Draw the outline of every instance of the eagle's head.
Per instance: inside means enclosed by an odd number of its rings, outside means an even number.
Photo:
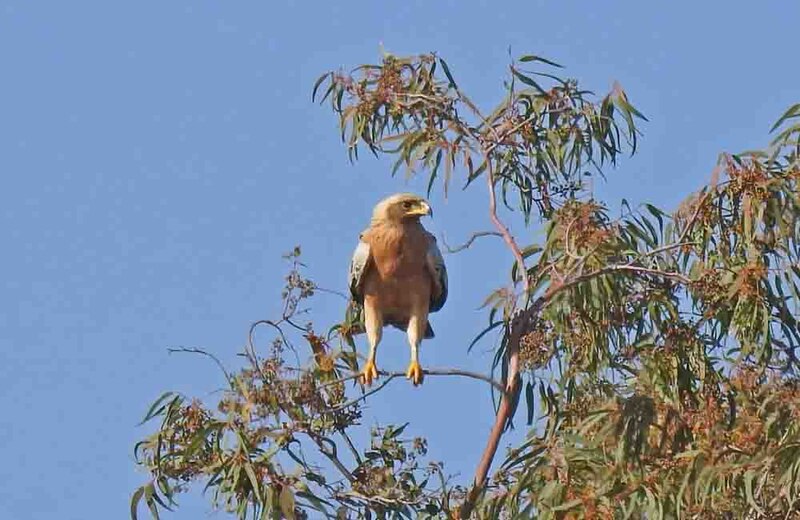
[[[423,216],[428,215],[432,215],[432,210],[428,202],[423,198],[411,193],[400,193],[389,196],[378,203],[375,207],[373,213],[373,221],[388,221],[398,223],[408,219],[418,219]]]

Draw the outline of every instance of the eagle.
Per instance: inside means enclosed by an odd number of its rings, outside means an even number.
[[[383,326],[390,325],[406,331],[411,350],[411,360],[405,375],[416,387],[423,382],[423,371],[419,362],[418,350],[422,339],[434,338],[434,332],[428,320],[429,313],[439,311],[446,301],[448,293],[448,280],[444,260],[433,235],[426,230],[419,221],[422,216],[432,216],[431,207],[425,199],[410,193],[398,193],[381,200],[374,208],[370,225],[360,236],[350,264],[349,281],[351,296],[356,303],[363,305],[365,329],[370,349],[368,357],[360,376],[362,384],[371,385],[378,375],[376,364],[376,351],[382,337]]]

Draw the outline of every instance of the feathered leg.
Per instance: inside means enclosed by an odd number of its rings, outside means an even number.
[[[411,360],[406,373],[406,378],[411,380],[415,387],[419,385],[423,382],[424,375],[418,359],[418,349],[427,328],[427,320],[426,313],[415,313],[409,320],[407,332],[409,342],[411,349]]]
[[[363,368],[360,378],[362,384],[371,385],[373,381],[378,377],[378,371],[375,363],[377,347],[382,338],[383,318],[380,312],[367,299],[364,306],[365,327],[370,349],[367,361]]]

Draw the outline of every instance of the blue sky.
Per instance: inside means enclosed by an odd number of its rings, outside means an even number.
[[[0,1],[0,171],[5,180],[0,191],[0,365],[3,462],[0,467],[0,519],[125,518],[130,492],[147,478],[134,466],[131,447],[147,430],[136,425],[152,399],[168,388],[203,397],[222,383],[216,369],[202,359],[167,354],[168,346],[204,347],[234,368],[250,322],[276,314],[284,267],[280,254],[301,243],[312,277],[322,286],[343,291],[350,253],[376,199],[396,191],[424,191],[423,179],[389,178],[389,162],[366,157],[350,166],[330,112],[309,102],[312,83],[324,70],[378,60],[380,43],[397,54],[437,51],[447,59],[460,84],[486,106],[499,99],[508,54],[534,53],[559,61],[588,88],[604,93],[618,79],[648,118],[639,155],[622,163],[598,192],[612,200],[650,201],[669,208],[708,179],[718,153],[765,145],[771,124],[790,103],[800,101],[800,70],[797,66],[796,35],[800,4],[789,2],[582,2],[204,2],[28,2]],[[470,478],[493,417],[487,389],[479,382],[430,377],[420,390],[398,381],[373,399],[367,423],[414,420],[407,432],[428,435],[431,458],[445,460],[447,470]],[[489,239],[447,259],[452,288],[447,306],[432,318],[438,338],[422,345],[422,365],[489,370],[488,342],[468,357],[465,346],[486,321],[478,307],[487,293],[505,281],[506,271],[486,267],[510,260],[502,245]],[[436,217],[427,227],[454,243],[489,227],[482,185],[463,192],[453,191],[446,202],[439,190],[431,198]],[[380,357],[383,368],[401,370],[409,351],[400,332],[386,334]],[[169,519],[200,519],[211,513],[207,502],[193,493]],[[329,323],[341,317],[343,301],[323,294],[318,300],[316,320]],[[512,219],[512,229],[523,242],[534,237]]]

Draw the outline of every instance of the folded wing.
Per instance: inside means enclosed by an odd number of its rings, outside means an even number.
[[[354,251],[351,261],[349,271],[349,285],[351,294],[354,300],[359,304],[363,304],[364,295],[363,294],[363,286],[370,260],[370,246],[359,237],[359,242]]]
[[[447,272],[444,260],[435,238],[432,234],[428,233],[429,244],[426,257],[426,263],[433,277],[435,285],[431,298],[429,312],[435,312],[441,309],[447,300],[448,292],[448,281]]]

